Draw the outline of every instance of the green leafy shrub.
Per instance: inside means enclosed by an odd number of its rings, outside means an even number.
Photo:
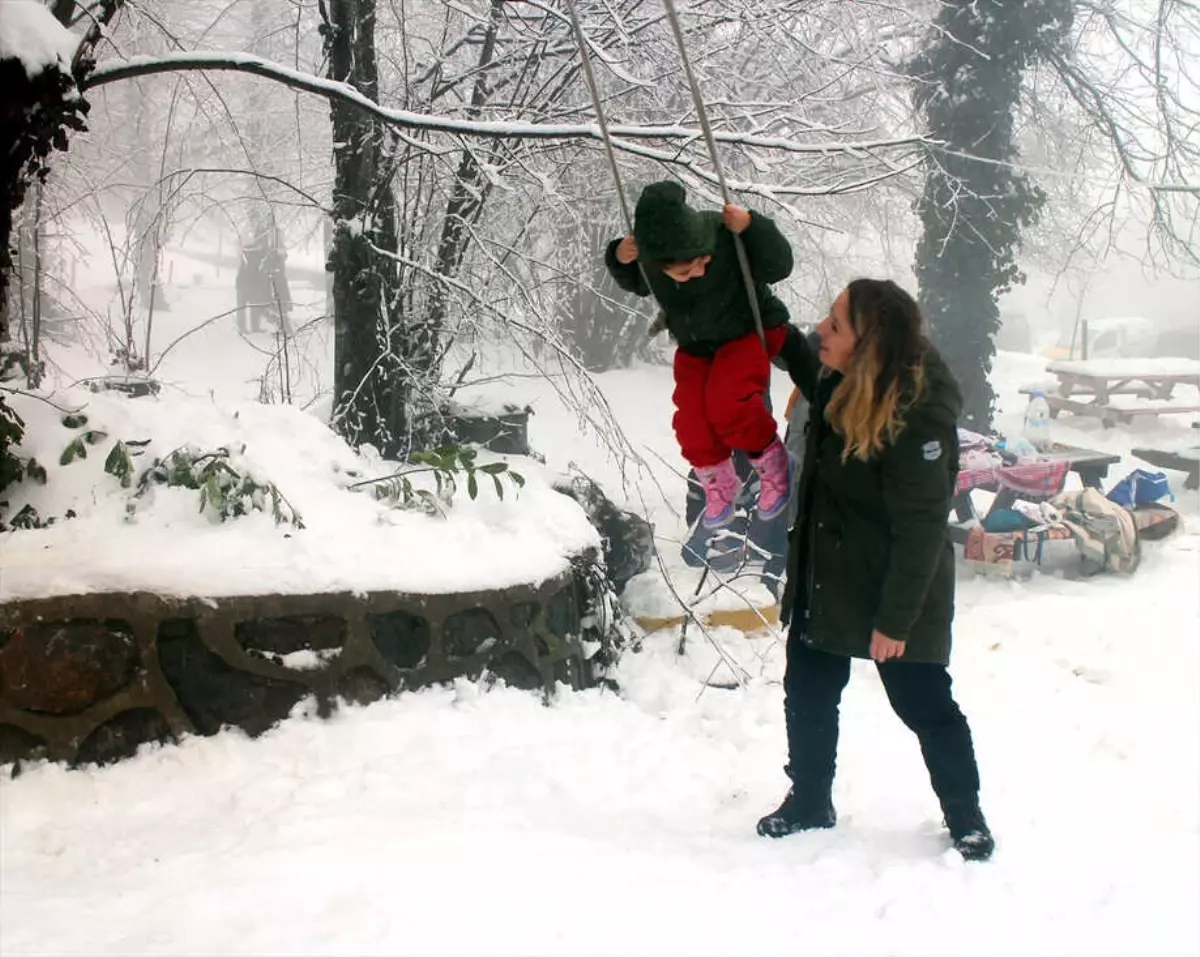
[[[132,487],[135,468],[132,459],[142,453],[151,440],[118,440],[111,449],[104,465],[105,472],[116,477],[123,488]]]
[[[433,450],[412,453],[411,460],[417,467],[410,467],[386,476],[358,481],[346,486],[351,490],[371,487],[377,500],[387,502],[397,508],[420,510],[432,515],[445,515],[446,509],[452,506],[460,478],[465,480],[467,494],[472,501],[479,495],[480,475],[491,479],[497,498],[504,499],[504,485],[501,479],[506,478],[517,489],[525,484],[524,477],[509,468],[506,462],[494,462],[476,465],[477,450],[454,445],[443,445]],[[413,486],[412,477],[420,474],[431,474],[435,483],[435,492]]]
[[[221,522],[255,511],[270,511],[277,524],[289,524],[298,529],[304,528],[302,520],[274,483],[257,481],[236,466],[228,449],[223,447],[213,452],[204,452],[188,447],[177,449],[164,458],[155,458],[151,465],[138,474],[134,459],[142,455],[151,440],[117,440],[109,450],[104,463],[104,471],[115,478],[124,489],[136,488],[126,507],[127,517],[132,517],[137,507],[135,500],[143,497],[156,484],[199,490],[199,511]],[[47,471],[33,458],[23,459],[13,451],[24,437],[24,421],[0,396],[0,494],[13,483],[27,479],[46,485]],[[88,449],[108,440],[107,433],[94,429],[86,429],[71,440],[60,456],[60,465],[65,466],[88,456]],[[48,526],[54,523],[55,517],[42,518],[31,505],[26,505],[12,519],[8,527],[29,529]],[[61,420],[64,428],[84,430],[89,421],[83,413],[67,413]],[[9,502],[0,500],[0,520]],[[75,513],[69,510],[64,517],[73,518]],[[0,532],[7,526],[0,521]]]
[[[301,518],[273,482],[261,483],[238,469],[231,459],[231,452],[225,446],[213,452],[203,452],[190,447],[173,450],[166,458],[157,458],[139,477],[134,497],[140,498],[155,485],[195,489],[200,492],[200,511],[222,522],[257,511],[269,510],[277,524],[290,524],[299,530],[304,528]],[[123,454],[114,449],[109,458],[113,465],[110,473],[121,477],[132,473],[132,462],[128,460],[128,450]]]
[[[27,480],[45,485],[47,481],[47,471],[33,457],[25,458],[18,455],[15,450],[24,437],[25,422],[0,394],[0,496],[12,485]],[[40,518],[36,510],[27,505],[14,516],[9,525],[14,528],[30,528],[45,527],[53,522],[53,518],[46,520]],[[0,531],[5,531],[10,526],[5,524],[4,517],[10,504],[6,498],[0,501]]]

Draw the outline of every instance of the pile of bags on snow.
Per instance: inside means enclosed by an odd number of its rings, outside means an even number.
[[[1175,500],[1165,473],[1135,469],[1105,493],[1097,488],[1056,491],[1039,501],[1036,495],[1019,497],[1008,508],[993,508],[975,528],[970,529],[964,544],[964,557],[972,563],[1011,566],[1013,562],[1026,562],[1041,566],[1063,556],[1063,549],[1078,555],[1077,573],[1086,577],[1105,572],[1129,575],[1136,571],[1141,561],[1141,542],[1165,538],[1178,528],[1181,516],[1161,500]],[[982,438],[966,432],[963,467],[977,466],[981,455],[997,454],[992,450],[971,445],[973,439]],[[1056,475],[1059,490],[1065,474]]]

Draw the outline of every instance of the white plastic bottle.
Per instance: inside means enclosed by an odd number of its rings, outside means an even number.
[[[1035,449],[1043,452],[1051,450],[1053,442],[1050,433],[1050,407],[1043,392],[1039,391],[1032,394],[1024,419],[1023,438]]]

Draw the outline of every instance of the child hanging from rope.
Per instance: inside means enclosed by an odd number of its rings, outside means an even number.
[[[644,297],[652,292],[662,309],[665,326],[678,345],[674,360],[674,429],[684,458],[692,465],[705,492],[704,526],[715,529],[730,523],[742,485],[731,456],[734,448],[746,452],[760,479],[758,513],[766,520],[784,512],[791,492],[792,466],[764,397],[769,384],[770,360],[778,354],[785,340],[788,310],[766,285],[786,279],[794,265],[790,245],[770,218],[729,203],[722,212],[693,210],[686,204],[684,187],[672,180],[648,184],[637,201],[633,234],[611,242],[606,249],[606,266],[620,288]],[[734,233],[741,237],[749,261],[766,342],[759,338],[734,243]]]

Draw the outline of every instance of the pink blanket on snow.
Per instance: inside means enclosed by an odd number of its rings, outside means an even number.
[[[989,489],[1006,488],[1018,493],[1022,498],[1038,501],[1051,498],[1062,491],[1071,464],[1066,460],[1028,461],[1015,465],[981,469],[971,469],[960,471],[957,480],[956,491],[960,493],[976,488],[985,488]]]

